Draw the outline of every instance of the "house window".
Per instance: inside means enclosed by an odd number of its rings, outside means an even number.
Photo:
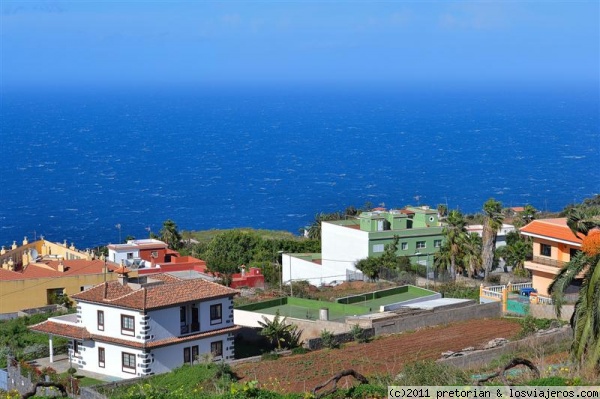
[[[181,306],[180,309],[180,323],[181,325],[185,325],[186,323],[186,308],[185,306]]]
[[[104,331],[104,311],[100,310],[98,310],[97,313],[97,327],[99,331]]]
[[[127,259],[133,259],[133,253],[127,253]]]
[[[545,244],[541,243],[543,244],[540,244],[540,255],[550,257],[551,255],[551,248],[553,248],[549,245]]]
[[[211,343],[211,353],[213,357],[221,357],[223,354],[223,342],[221,341],[216,341]]]
[[[122,315],[121,316],[121,329],[122,335],[126,335],[133,336],[135,335],[134,318],[134,316]]]
[[[442,240],[434,240],[434,248],[440,248],[442,244]]]
[[[192,351],[192,365],[194,361],[198,361],[199,359],[199,346],[197,345],[191,347]]]
[[[136,359],[135,354],[130,353],[122,352],[122,371],[126,373],[135,374],[136,372],[136,365],[135,361]]]
[[[384,252],[384,244],[375,244],[377,245],[373,245],[373,252],[375,253],[379,253]]]
[[[184,364],[191,364],[191,349],[190,347],[186,347],[184,348],[183,349],[183,360]]]
[[[416,246],[417,249],[425,249],[426,247],[426,242],[424,241],[417,241]]]
[[[211,325],[218,324],[222,322],[222,304],[216,304],[210,306],[210,321]]]
[[[401,245],[401,249],[404,250],[408,250],[408,243],[406,242],[402,242]]]
[[[77,340],[73,340],[73,351],[75,354],[79,354],[80,353],[79,342]]]
[[[98,350],[98,365],[100,368],[104,368],[105,366],[105,348],[101,347],[99,347]]]

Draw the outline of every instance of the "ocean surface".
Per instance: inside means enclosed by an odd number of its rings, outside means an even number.
[[[447,204],[464,212],[477,212],[488,198],[494,197],[507,206],[534,205],[537,209],[555,211],[600,192],[600,103],[597,90],[445,90],[304,90],[133,89],[129,90],[89,89],[42,92],[10,90],[3,93],[0,110],[1,132],[0,184],[0,244],[7,245],[26,236],[73,242],[79,249],[118,241],[126,236],[147,237],[149,228],[158,233],[164,220],[173,219],[181,229],[249,227],[287,230],[296,233],[313,220],[315,213],[342,210],[350,204],[360,208],[365,202],[388,207]]]

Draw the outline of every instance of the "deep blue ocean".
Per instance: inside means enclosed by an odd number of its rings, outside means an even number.
[[[132,89],[123,92],[92,88],[60,91],[9,90],[3,93],[0,113],[1,127],[0,245],[42,235],[53,241],[67,240],[82,248],[119,241],[119,234],[147,237],[146,227],[157,233],[165,219],[172,218],[181,229],[249,227],[287,230],[297,234],[319,211],[330,212],[369,202],[395,208],[415,204],[436,206],[442,202],[466,212],[477,212],[490,196],[502,201],[505,206],[533,205],[539,209],[555,211],[600,192],[600,104],[597,87],[587,90],[514,89],[510,90],[377,90],[373,89],[313,90]]]

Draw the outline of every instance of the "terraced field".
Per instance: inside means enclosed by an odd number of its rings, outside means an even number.
[[[233,367],[236,374],[244,380],[258,380],[260,384],[266,388],[282,392],[300,392],[309,391],[316,385],[325,381],[343,369],[352,368],[367,376],[382,373],[397,374],[406,363],[420,360],[440,358],[441,353],[449,350],[457,351],[470,346],[478,347],[495,338],[513,339],[520,330],[520,326],[516,321],[505,319],[491,319],[489,320],[475,320],[444,326],[423,329],[418,331],[383,337],[366,344],[346,343],[342,349],[324,350],[286,357],[275,360],[244,364]],[[344,386],[341,380],[339,386]]]

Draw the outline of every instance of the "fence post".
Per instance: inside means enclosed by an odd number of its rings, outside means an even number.
[[[507,305],[508,295],[508,291],[506,286],[503,286],[502,291],[502,304],[503,312],[506,313],[507,311]]]
[[[479,294],[480,298],[480,300],[483,295],[483,283],[481,283],[480,286]]]

